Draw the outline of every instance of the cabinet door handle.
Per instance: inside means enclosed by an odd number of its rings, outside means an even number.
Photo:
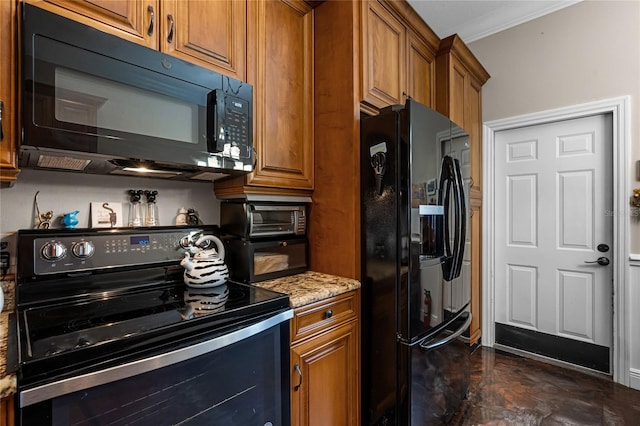
[[[167,37],[167,41],[170,45],[171,44],[173,43],[174,31],[174,27],[175,25],[174,20],[172,14],[168,14],[167,17],[169,21],[170,25],[169,32]]]
[[[299,364],[295,364],[295,366],[294,367],[299,376],[299,383],[294,387],[294,391],[298,391],[302,384],[303,380],[302,372],[300,367]]]
[[[326,311],[326,317],[327,319],[332,317],[333,315],[333,311],[330,309]]]
[[[155,21],[155,16],[154,9],[152,5],[148,5],[148,11],[150,14],[150,23],[147,32],[149,36],[152,36],[154,31]]]

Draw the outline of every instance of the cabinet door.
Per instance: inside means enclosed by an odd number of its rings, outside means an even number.
[[[403,92],[406,86],[405,42],[406,30],[402,23],[383,6],[377,1],[364,1],[362,5],[362,35],[361,98],[363,102],[377,108],[382,108],[389,105],[403,103]]]
[[[66,0],[25,0],[30,3],[77,21],[136,43],[145,45],[154,49],[158,49],[157,37],[159,12],[158,7],[158,0],[76,0],[72,1]]]
[[[413,31],[409,31],[407,38],[407,95],[419,102],[430,107],[433,105],[433,93],[432,88],[434,84],[434,64],[435,54],[420,37],[416,35]]]
[[[471,299],[470,310],[472,314],[472,321],[470,327],[470,344],[476,344],[481,336],[482,316],[481,296],[482,268],[482,255],[481,251],[482,247],[481,241],[482,229],[482,223],[481,198],[471,198],[470,203],[471,263]]]
[[[300,426],[351,425],[359,425],[358,383],[359,379],[358,344],[358,322],[351,322],[318,336],[292,348],[291,359],[291,374],[292,424]]]
[[[9,396],[0,400],[0,426],[12,426],[15,424],[14,405],[14,401],[13,396]]]
[[[467,130],[465,117],[469,114],[465,114],[465,108],[467,105],[465,98],[466,87],[468,83],[468,71],[459,62],[452,58],[450,73],[450,102],[449,118],[461,127]]]
[[[481,194],[482,182],[482,116],[481,107],[482,103],[481,94],[482,85],[474,78],[470,76],[466,87],[466,91],[467,117],[465,117],[466,128],[470,138],[471,155],[471,192]]]
[[[0,38],[0,162],[0,181],[3,185],[12,184],[15,180],[18,172],[16,151],[17,143],[16,124],[17,116],[16,109],[17,105],[16,88],[14,77],[16,64],[15,60],[16,30],[15,25],[16,1],[0,1],[0,26],[3,30],[3,34]]]
[[[254,86],[254,146],[257,152],[256,169],[248,178],[247,184],[254,186],[313,190],[313,117],[314,111],[313,88],[313,14],[310,6],[302,1],[271,1],[252,1],[248,3],[248,54],[247,81]]]
[[[194,62],[245,82],[246,30],[246,1],[229,0],[219,1],[185,0],[162,0],[162,15],[160,26],[161,49],[165,52],[190,62]]]

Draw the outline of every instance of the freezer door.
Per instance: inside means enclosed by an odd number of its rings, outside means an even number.
[[[408,359],[407,363],[410,367],[406,374],[406,380],[409,385],[407,399],[403,405],[405,418],[400,420],[400,424],[416,426],[446,424],[452,417],[458,409],[468,393],[470,374],[470,347],[467,340],[461,336],[469,327],[471,315],[467,313],[463,313],[444,330],[426,341],[412,346],[406,346],[404,351]]]

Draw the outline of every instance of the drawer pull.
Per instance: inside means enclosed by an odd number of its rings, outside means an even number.
[[[303,380],[302,373],[299,364],[295,364],[295,366],[294,367],[299,376],[299,383],[294,387],[294,391],[298,391],[302,384]]]
[[[326,311],[326,317],[327,319],[332,317],[333,315],[333,311],[330,309]]]

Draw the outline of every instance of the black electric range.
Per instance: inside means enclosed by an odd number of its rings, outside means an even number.
[[[139,228],[56,230],[25,230],[18,233],[18,258],[17,301],[20,368],[19,379],[21,387],[28,387],[83,374],[138,359],[149,358],[170,348],[173,350],[242,328],[260,318],[289,309],[288,296],[247,284],[230,281],[214,288],[192,288],[184,285],[179,261],[201,235],[211,233],[216,229],[176,227]]]

